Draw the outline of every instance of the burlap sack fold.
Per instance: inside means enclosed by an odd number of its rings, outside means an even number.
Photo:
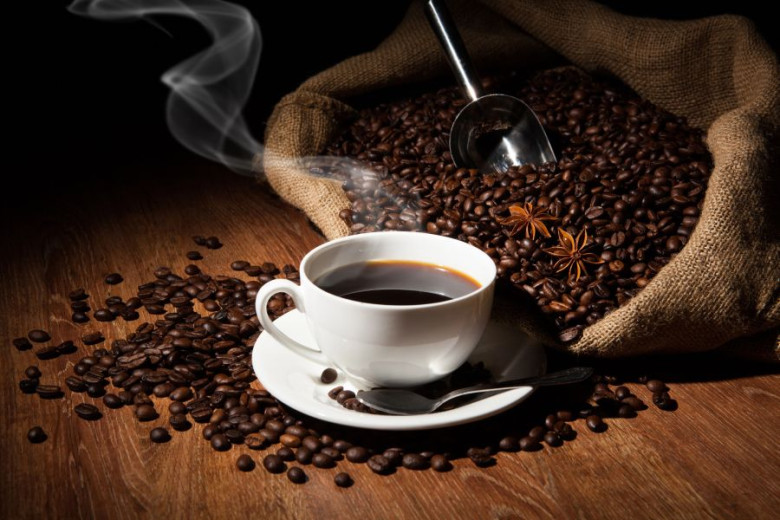
[[[641,19],[620,15],[600,5],[583,1],[483,0],[479,2],[451,2],[452,11],[475,62],[480,69],[538,68],[549,65],[557,54],[585,70],[607,72],[621,79],[644,97],[704,128],[715,164],[699,222],[687,245],[634,299],[585,330],[579,341],[566,347],[572,352],[613,357],[658,352],[688,352],[712,349],[744,336],[776,338],[760,353],[751,341],[750,353],[780,359],[776,330],[780,325],[780,255],[778,167],[780,160],[777,132],[780,127],[780,71],[776,57],[747,20],[732,15],[682,22]],[[307,80],[299,89],[281,100],[268,123],[263,168],[270,184],[283,198],[303,210],[329,239],[349,233],[337,213],[350,205],[338,183],[306,175],[285,158],[319,155],[356,113],[348,104],[351,97],[442,77],[450,72],[419,4],[415,2],[398,28],[376,50],[347,60]],[[518,316],[518,322],[533,329],[527,317]]]

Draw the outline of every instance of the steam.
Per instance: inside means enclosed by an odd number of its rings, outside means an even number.
[[[261,53],[262,43],[260,28],[246,8],[218,0],[156,0],[74,0],[67,9],[74,14],[109,21],[137,18],[144,19],[158,15],[170,15],[188,17],[200,23],[209,33],[213,41],[208,48],[178,64],[163,74],[162,81],[171,89],[166,108],[167,123],[172,133],[181,144],[197,154],[222,163],[238,173],[251,175],[253,158],[263,150],[263,146],[252,137],[241,114],[251,92]]]

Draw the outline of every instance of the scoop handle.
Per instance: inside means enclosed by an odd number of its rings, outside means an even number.
[[[459,84],[471,102],[482,96],[481,83],[459,32],[444,1],[440,0],[427,0],[425,6],[425,12],[429,23],[440,43]]]

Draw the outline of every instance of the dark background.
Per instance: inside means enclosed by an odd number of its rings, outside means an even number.
[[[6,176],[12,175],[22,186],[17,196],[6,196],[5,208],[37,211],[35,194],[45,191],[63,197],[74,191],[101,190],[102,179],[134,175],[142,166],[202,161],[176,143],[166,128],[164,110],[167,89],[158,79],[165,70],[208,45],[206,33],[193,22],[173,19],[160,20],[174,38],[145,22],[103,22],[76,17],[66,11],[68,1],[15,2],[5,16],[6,84],[11,88],[7,100],[10,117],[5,126],[13,135],[4,155],[12,161],[5,168]],[[371,49],[398,24],[409,2],[374,1],[322,2],[300,4],[296,2],[253,2],[237,0],[252,11],[262,30],[264,46],[258,76],[246,115],[255,136],[262,137],[264,122],[275,102],[309,76],[349,56]],[[752,18],[766,39],[777,49],[777,34],[759,2],[738,2],[729,7],[688,5],[683,2],[662,0],[650,2],[605,2],[627,14],[682,19],[726,13],[740,14]],[[170,168],[170,175],[187,175],[181,168]]]

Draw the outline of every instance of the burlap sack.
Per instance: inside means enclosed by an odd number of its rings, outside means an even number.
[[[543,68],[557,55],[584,69],[606,71],[616,76],[645,97],[705,129],[715,164],[698,226],[683,250],[630,302],[588,328],[577,342],[567,347],[571,352],[612,357],[657,352],[697,351],[735,345],[734,339],[753,335],[752,341],[735,343],[758,357],[780,359],[778,344],[780,259],[777,131],[780,126],[780,73],[775,55],[746,19],[728,15],[686,22],[631,18],[586,1],[482,0],[478,2],[451,2],[451,9],[478,68]],[[300,88],[280,101],[267,125],[264,169],[270,184],[283,198],[303,210],[329,239],[349,233],[337,213],[350,205],[338,183],[306,176],[281,158],[317,155],[337,136],[356,112],[347,103],[354,96],[450,75],[442,53],[426,21],[420,4],[414,3],[400,26],[374,51],[351,58],[305,81]],[[517,321],[528,327],[534,321],[517,314]]]

